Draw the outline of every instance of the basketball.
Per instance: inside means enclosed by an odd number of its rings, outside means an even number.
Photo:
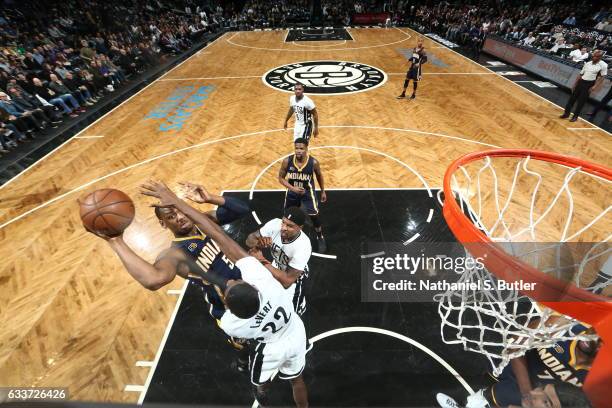
[[[133,219],[135,214],[135,208],[133,203],[129,196],[119,190],[113,189],[100,189],[89,194],[79,201],[80,207],[80,216],[84,226],[88,230],[112,237],[120,235],[129,226]]]

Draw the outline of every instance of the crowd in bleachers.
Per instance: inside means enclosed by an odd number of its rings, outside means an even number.
[[[4,0],[4,7],[0,14],[0,154],[4,154],[40,134],[80,115],[107,95],[112,93],[143,71],[155,66],[170,55],[180,54],[190,48],[193,42],[205,33],[216,29],[219,25],[215,18],[216,10],[195,7],[188,13],[182,10],[185,2],[164,0],[124,0],[120,1],[74,0],[48,0],[44,2],[32,0]]]
[[[48,0],[44,2],[33,0],[1,0],[4,4],[0,17],[0,154],[4,153],[49,127],[57,127],[61,122],[74,118],[138,74],[157,64],[168,55],[177,55],[190,48],[193,42],[205,33],[218,30],[222,27],[240,30],[287,27],[297,23],[308,23],[312,12],[309,0],[247,0],[241,9],[234,2],[205,0]],[[385,11],[391,13],[393,24],[409,23],[422,30],[436,33],[462,45],[468,45],[478,52],[486,35],[494,34],[528,47],[532,47],[579,62],[588,58],[593,49],[612,51],[612,7],[594,11],[586,4],[548,0],[527,4],[514,0],[506,0],[496,3],[479,0],[466,3],[424,2],[405,0],[322,0],[323,22],[327,25],[349,25],[353,14]]]
[[[416,25],[423,30],[434,32],[462,45],[471,46],[477,53],[486,35],[493,34],[527,47],[531,47],[579,62],[587,58],[592,50],[597,49],[612,51],[612,8],[603,8],[595,12],[588,5],[568,2],[558,2],[544,1],[540,3],[523,4],[519,3],[515,5],[507,1],[494,8],[489,2],[471,2],[467,4],[451,4],[444,2],[431,6],[421,6],[409,5],[401,10],[397,18]]]
[[[286,27],[292,24],[309,22],[311,12],[309,4],[309,0],[247,0],[242,10],[233,11],[226,13],[227,23],[230,29],[239,30],[243,30]]]

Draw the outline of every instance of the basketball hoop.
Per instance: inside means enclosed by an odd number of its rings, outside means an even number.
[[[611,193],[612,169],[575,158],[558,154],[529,150],[500,149],[472,153],[455,160],[446,171],[443,184],[444,199],[443,214],[452,232],[465,248],[467,256],[481,259],[485,267],[469,269],[459,280],[467,283],[488,280],[534,284],[529,292],[519,288],[510,294],[495,289],[449,291],[439,297],[442,338],[448,344],[463,344],[464,349],[482,353],[487,357],[497,374],[514,358],[525,354],[530,349],[554,346],[555,342],[576,338],[570,328],[580,322],[592,326],[598,335],[581,336],[585,339],[602,338],[602,344],[583,388],[595,406],[602,407],[609,403],[608,390],[612,384],[612,306],[608,285],[610,280],[592,279],[612,255],[609,243],[612,230]]]

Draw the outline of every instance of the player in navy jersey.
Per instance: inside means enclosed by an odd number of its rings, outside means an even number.
[[[582,386],[597,352],[599,345],[599,341],[585,341],[576,339],[557,342],[552,347],[529,350],[524,356],[513,359],[505,368],[498,377],[493,377],[494,383],[490,386],[468,397],[467,408],[477,408],[487,406],[495,407],[522,406],[535,406],[533,399],[554,399],[553,395],[559,396],[551,386],[562,384],[568,384],[579,390]],[[443,408],[454,406],[451,398],[442,393],[438,400]],[[572,332],[577,336],[591,330],[581,324],[577,324],[572,327]],[[449,402],[444,405],[442,401]]]
[[[122,235],[111,238],[96,234],[105,239],[121,260],[130,275],[148,290],[157,290],[172,282],[177,275],[189,280],[190,284],[202,290],[204,299],[209,305],[209,313],[218,322],[226,311],[223,299],[223,292],[218,285],[212,285],[185,270],[177,268],[176,262],[169,258],[188,259],[194,262],[205,272],[212,271],[224,280],[236,280],[241,278],[241,272],[223,253],[215,241],[203,234],[191,220],[175,208],[165,208],[155,207],[155,213],[162,227],[172,232],[174,239],[171,246],[159,254],[155,262],[151,264],[140,257],[124,241]],[[231,197],[223,197],[209,193],[204,187],[190,183],[183,183],[185,197],[196,203],[202,204],[206,203],[218,206],[216,210],[205,213],[211,220],[220,225],[231,223],[249,213],[249,206],[242,201]],[[241,371],[246,369],[248,362],[248,352],[245,348],[243,358],[239,358],[238,367]],[[238,350],[244,349],[243,342],[239,339],[228,338],[228,342]]]
[[[423,40],[418,40],[417,45],[413,50],[410,59],[409,57],[410,66],[407,72],[404,84],[402,93],[396,98],[401,99],[406,97],[406,90],[411,79],[413,82],[413,92],[410,99],[415,99],[417,87],[422,75],[422,65],[427,62],[427,56],[423,44]]]
[[[316,194],[314,181],[315,175],[319,185],[320,191],[320,199],[323,204],[327,201],[323,175],[318,161],[313,157],[308,154],[308,140],[301,138],[294,140],[294,154],[283,160],[279,173],[278,179],[281,185],[287,189],[284,206],[285,209],[292,207],[298,207],[302,206],[311,219],[314,229],[317,235],[318,251],[322,253],[326,252],[326,243],[322,231],[322,227],[319,218],[319,202]]]
[[[498,381],[488,388],[484,394],[488,401],[496,406],[521,405],[521,399],[529,398],[530,392],[539,385],[561,382],[570,384],[581,388],[598,349],[598,342],[574,339],[558,342],[552,347],[529,350],[525,356],[513,359],[496,380]],[[588,328],[580,324],[572,326],[572,332],[577,336],[586,332]]]
[[[271,381],[275,376],[290,381],[292,387],[294,400],[298,408],[308,408],[308,396],[307,387],[303,379],[303,371],[306,365],[307,339],[303,322],[293,309],[293,305],[282,285],[263,264],[267,260],[259,260],[249,254],[220,228],[216,223],[178,197],[162,182],[151,181],[142,186],[144,195],[157,198],[158,202],[152,206],[168,209],[172,208],[184,215],[202,231],[213,239],[228,259],[239,267],[241,272],[241,279],[224,279],[215,271],[204,271],[200,264],[168,255],[167,261],[173,263],[175,269],[188,270],[221,289],[227,309],[220,320],[219,326],[227,335],[251,340],[252,344],[249,368],[254,394],[260,406],[268,406],[268,392]]]

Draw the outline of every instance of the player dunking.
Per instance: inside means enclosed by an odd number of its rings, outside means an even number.
[[[326,252],[326,243],[322,231],[322,227],[319,218],[319,205],[315,190],[314,177],[316,175],[320,190],[320,199],[323,204],[327,201],[323,175],[318,161],[313,157],[308,154],[308,140],[301,138],[294,140],[294,154],[283,160],[278,177],[280,184],[287,189],[285,199],[284,208],[299,207],[303,205],[304,209],[310,218],[317,236],[318,250],[321,254]]]
[[[300,408],[308,407],[307,388],[302,376],[305,365],[307,341],[304,326],[301,319],[293,310],[293,306],[283,287],[259,261],[251,256],[208,217],[196,210],[180,199],[163,183],[150,182],[144,186],[143,194],[155,197],[160,201],[154,206],[162,208],[171,208],[184,214],[205,234],[217,243],[222,253],[240,269],[242,276],[241,280],[226,280],[221,278],[212,270],[205,272],[197,264],[185,262],[180,258],[167,257],[168,262],[173,262],[175,270],[185,268],[197,273],[205,280],[220,287],[227,310],[220,319],[220,326],[228,336],[250,339],[255,342],[250,360],[251,381],[256,387],[256,397],[260,405],[267,406],[266,386],[277,372],[280,378],[290,380],[296,405]]]
[[[294,87],[294,95],[291,96],[289,104],[290,106],[283,125],[284,129],[287,129],[288,121],[295,112],[294,136],[294,140],[298,138],[303,138],[309,141],[311,134],[316,138],[318,133],[318,113],[315,104],[308,96],[304,95],[304,88],[302,84],[296,84]]]
[[[202,290],[204,299],[209,305],[209,313],[218,323],[226,310],[222,292],[218,286],[208,284],[198,277],[177,269],[173,262],[168,261],[168,257],[190,259],[195,262],[205,271],[213,270],[225,280],[241,279],[241,271],[223,253],[216,242],[202,233],[192,221],[183,213],[175,208],[165,208],[155,207],[155,213],[161,226],[171,232],[174,238],[171,246],[160,253],[153,264],[148,263],[132,250],[123,239],[122,235],[110,238],[98,233],[93,234],[107,240],[111,248],[119,257],[129,274],[143,286],[150,290],[157,290],[172,282],[177,275],[189,280],[190,284],[195,285]],[[186,190],[185,197],[199,204],[207,203],[217,205],[217,210],[204,214],[213,222],[224,225],[236,220],[249,213],[249,205],[235,198],[219,196],[209,193],[204,187],[190,183],[183,183]],[[228,342],[239,352],[237,367],[240,371],[247,371],[248,352],[241,339],[228,338]]]
[[[404,84],[402,93],[396,98],[401,99],[406,97],[406,90],[411,79],[413,82],[413,92],[410,99],[415,99],[417,87],[422,75],[422,65],[427,62],[427,56],[423,45],[423,41],[419,39],[416,46],[413,50],[412,55],[409,60],[410,64],[411,64],[407,72],[406,77]]]

